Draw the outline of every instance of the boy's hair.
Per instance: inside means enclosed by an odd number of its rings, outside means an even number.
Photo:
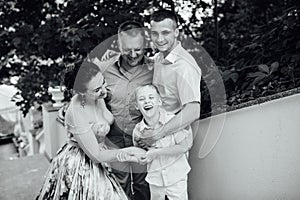
[[[174,28],[177,28],[178,24],[178,18],[176,14],[172,11],[170,10],[163,9],[156,11],[152,14],[150,18],[150,23],[152,20],[156,22],[160,22],[166,19],[170,19],[175,22],[176,27]]]
[[[146,85],[139,86],[135,89],[134,94],[135,102],[137,102],[137,94],[140,89],[147,87],[149,87],[155,90],[157,93],[160,99],[160,94],[156,86],[152,84],[148,84]]]

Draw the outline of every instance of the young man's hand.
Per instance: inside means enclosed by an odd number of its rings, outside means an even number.
[[[160,129],[152,130],[144,130],[144,135],[152,135],[148,137],[143,137],[139,138],[139,141],[137,142],[139,145],[143,145],[147,147],[149,147],[153,146],[153,145],[157,140],[161,139],[164,135],[162,133],[162,128],[158,128]]]

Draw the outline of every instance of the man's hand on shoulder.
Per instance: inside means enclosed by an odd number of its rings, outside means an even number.
[[[155,62],[153,57],[145,57],[145,62],[147,65],[149,70],[152,71],[154,68],[154,62]]]
[[[95,57],[91,59],[92,60],[90,61],[98,66],[100,66],[101,62],[97,57]]]
[[[109,60],[111,58],[120,54],[121,53],[113,50],[108,49],[103,55],[101,58],[100,62],[101,60],[101,62]]]

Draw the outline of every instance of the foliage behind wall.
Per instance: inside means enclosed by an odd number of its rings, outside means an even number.
[[[81,1],[69,0],[30,0],[8,0],[0,2],[0,72],[1,83],[7,83],[10,77],[16,76],[20,77],[16,86],[20,91],[21,100],[17,103],[25,115],[33,102],[41,103],[50,100],[47,90],[50,85],[59,85],[65,69],[79,63],[95,46],[116,33],[118,25],[126,20],[133,19],[148,22],[150,13],[155,9],[162,7],[167,7],[178,12],[183,33],[193,38],[196,46],[202,45],[212,57],[219,67],[226,89],[228,105],[235,105],[259,97],[283,91],[300,85],[299,55],[300,41],[300,22],[299,18],[300,6],[298,0],[256,0],[252,1],[220,0],[212,4],[196,0],[180,0],[176,1],[164,0],[160,1],[140,0],[85,0]],[[207,86],[203,84],[202,89],[203,105],[209,105],[210,101]],[[210,112],[209,106],[201,108],[203,113]]]

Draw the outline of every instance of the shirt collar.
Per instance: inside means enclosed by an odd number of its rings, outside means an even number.
[[[164,58],[162,53],[159,54],[159,60],[160,60],[165,63],[167,64],[168,63],[173,64],[180,58],[181,54],[181,52],[182,46],[180,41],[178,41],[178,43],[172,51]]]
[[[159,110],[160,115],[159,118],[158,123],[161,125],[165,124],[167,121],[167,115],[166,111],[161,108]],[[145,122],[145,121],[144,117],[140,123],[140,131],[143,131],[145,129],[153,129],[153,128],[148,126]]]
[[[118,56],[115,62],[115,63],[118,67],[123,69],[121,66],[122,59],[123,59],[120,53],[119,55],[116,56]],[[150,59],[146,59],[148,58],[144,55],[142,59],[142,65],[148,64],[148,60]]]

